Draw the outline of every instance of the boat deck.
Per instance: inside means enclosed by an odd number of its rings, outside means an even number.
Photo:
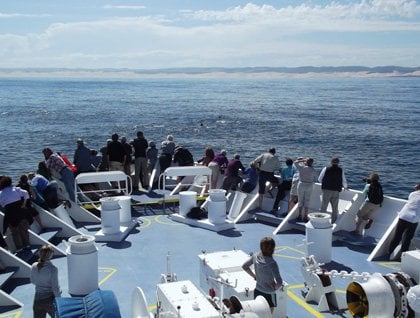
[[[161,205],[138,205],[132,207],[132,216],[138,219],[138,223],[122,242],[96,242],[98,256],[99,288],[103,290],[111,290],[115,293],[122,317],[131,317],[131,294],[136,287],[141,287],[145,294],[150,312],[156,308],[156,286],[160,281],[161,274],[176,273],[178,280],[190,280],[200,287],[199,266],[198,254],[239,249],[247,253],[258,251],[260,239],[265,236],[272,236],[276,226],[252,219],[236,224],[235,228],[217,232],[177,222],[171,219],[170,214],[178,211],[177,203],[167,204],[164,211]],[[302,259],[305,255],[305,231],[289,230],[274,236],[276,244],[275,258],[279,265],[282,277],[288,283],[287,317],[325,317],[336,316],[337,312],[319,311],[318,305],[305,303],[304,296],[306,290],[301,270]],[[368,244],[355,245],[344,238],[333,242],[332,261],[322,267],[331,270],[351,272],[353,271],[373,273],[378,272],[384,274],[400,270],[400,263],[377,260],[371,263],[366,260],[373,247]],[[32,317],[32,301],[35,288],[26,279],[9,282],[10,295],[24,304],[23,308],[16,308],[0,313],[0,317]],[[63,292],[62,297],[70,297],[68,290],[67,257],[58,255],[52,260],[59,270],[59,281]],[[337,293],[345,303],[345,291],[350,282],[349,278],[335,277],[332,282],[337,289]],[[100,228],[100,224],[82,227],[78,229],[86,234],[94,235]],[[352,317],[347,310],[340,310],[338,314],[342,317]],[[54,242],[61,249],[66,250],[65,242]],[[170,256],[168,264],[167,259],[168,252]]]

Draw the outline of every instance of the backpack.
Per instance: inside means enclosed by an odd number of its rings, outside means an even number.
[[[179,162],[177,163],[181,166],[189,165],[194,163],[193,157],[190,151],[184,148],[179,148],[175,151],[174,156],[174,162]]]
[[[381,204],[383,201],[383,193],[382,186],[378,183],[375,182],[370,184],[368,192],[368,198],[371,203],[376,204]]]
[[[203,209],[199,207],[194,207],[192,208],[191,208],[190,212],[187,213],[186,217],[189,218],[195,219],[199,220],[208,218],[208,216],[207,212]]]

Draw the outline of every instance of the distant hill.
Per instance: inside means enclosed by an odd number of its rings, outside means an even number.
[[[320,77],[324,76],[335,77],[393,77],[397,76],[412,77],[416,77],[420,76],[420,67],[381,66],[375,67],[353,66],[342,66],[338,67],[328,66],[323,67],[304,66],[300,67],[240,67],[236,68],[214,67],[161,68],[162,69],[130,69],[126,68],[122,69],[108,68],[99,69],[65,68],[0,68],[0,77],[88,77],[116,77],[120,78],[141,77],[204,77],[208,78],[215,77],[246,77],[250,78],[261,77]]]
[[[171,68],[148,70],[139,70],[137,72],[154,74],[157,73],[177,73],[196,74],[221,72],[226,73],[267,73],[271,72],[278,73],[290,73],[294,74],[317,73],[354,73],[358,72],[375,73],[412,73],[420,71],[420,67],[410,67],[388,66],[369,67],[357,66],[349,66],[335,67],[329,66],[323,67],[303,66],[301,67],[248,67],[232,68],[216,67],[202,68],[198,67],[188,68]]]

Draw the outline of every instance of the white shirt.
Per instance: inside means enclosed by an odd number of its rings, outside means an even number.
[[[420,190],[418,190],[413,192],[409,195],[407,203],[404,206],[399,213],[399,218],[405,221],[412,223],[418,223],[420,219]]]
[[[0,204],[3,208],[7,205],[21,200],[22,198],[27,200],[29,199],[29,195],[27,191],[20,188],[20,187],[19,187],[12,186],[4,188],[1,192],[0,190]]]

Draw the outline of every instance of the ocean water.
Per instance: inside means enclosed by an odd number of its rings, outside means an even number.
[[[137,130],[142,130],[149,141],[161,142],[168,133],[174,135],[175,141],[190,149],[196,159],[201,158],[204,147],[211,145],[215,150],[226,149],[230,158],[237,152],[245,165],[269,147],[275,147],[280,158],[303,156],[312,156],[315,160],[314,167],[320,171],[333,155],[340,158],[350,187],[361,190],[364,185],[362,179],[372,171],[378,172],[386,195],[406,198],[420,180],[419,146],[420,98],[420,78],[332,78],[227,79],[44,79],[23,78],[19,79],[0,79],[0,121],[1,129],[0,174],[10,175],[16,181],[20,174],[35,170],[39,161],[44,159],[40,150],[47,146],[73,159],[77,138],[82,137],[90,148],[99,149],[114,132],[133,140]]]

